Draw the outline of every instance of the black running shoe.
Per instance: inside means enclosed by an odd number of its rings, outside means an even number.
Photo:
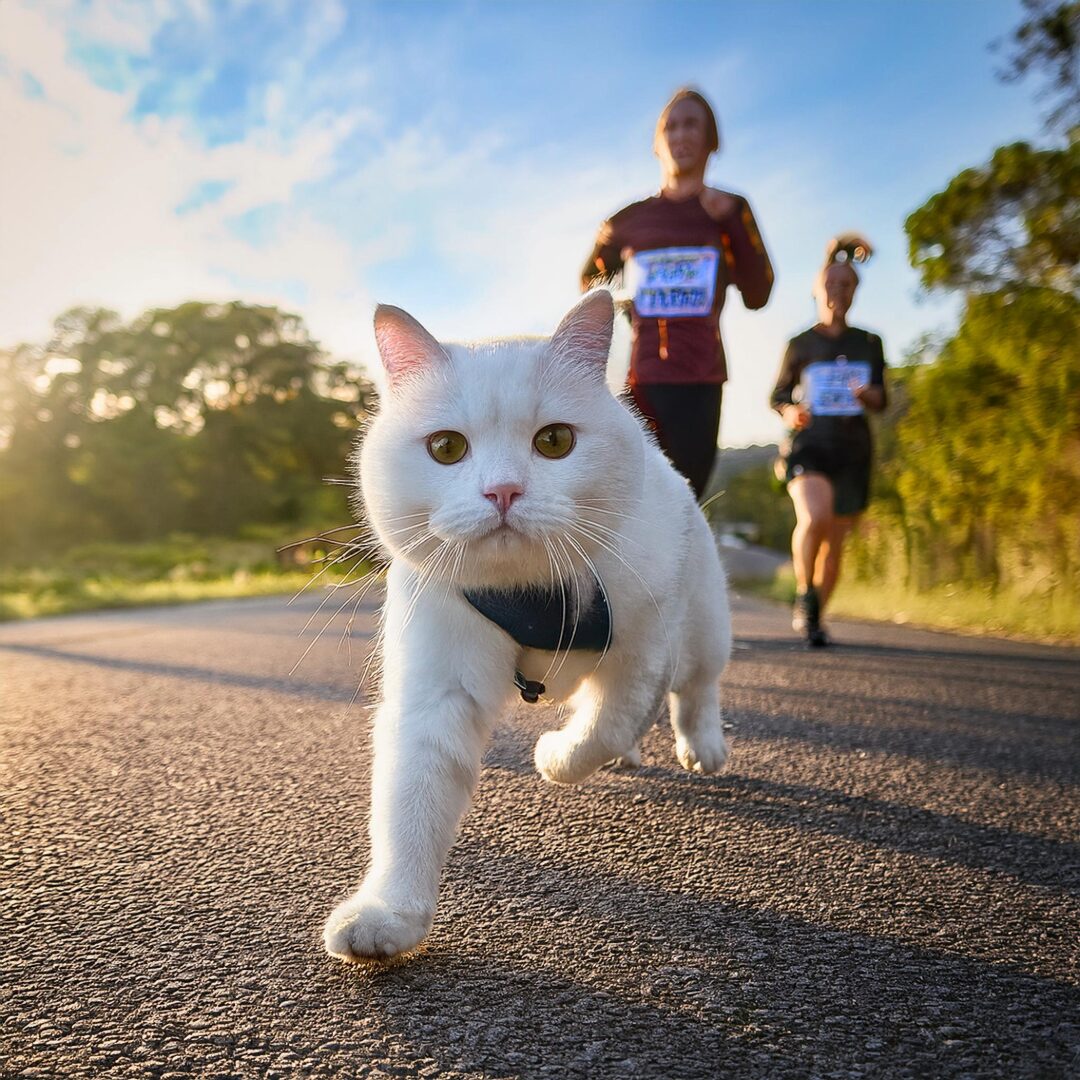
[[[825,629],[819,626],[813,630],[808,630],[806,636],[808,646],[816,648],[826,647],[831,644]]]
[[[792,627],[798,633],[808,636],[819,629],[820,613],[819,599],[815,589],[811,586],[797,595],[793,612]]]

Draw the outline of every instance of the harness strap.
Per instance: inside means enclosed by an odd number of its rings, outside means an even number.
[[[568,586],[562,588],[540,587],[505,589],[463,589],[463,595],[472,607],[511,636],[521,647],[549,651],[572,650],[603,652],[610,646],[612,639],[612,624],[610,608],[603,589],[597,588],[587,609],[576,611],[572,602],[574,593]],[[515,684],[526,702],[535,703],[545,690],[544,683],[526,679],[520,671],[515,671]]]

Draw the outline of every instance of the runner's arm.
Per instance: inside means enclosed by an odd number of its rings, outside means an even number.
[[[873,334],[868,334],[868,342],[871,353],[870,361],[871,367],[871,377],[869,383],[856,391],[856,395],[861,404],[870,411],[877,412],[883,411],[887,403],[887,395],[884,380],[885,361],[882,342],[880,336]]]
[[[599,231],[592,252],[582,268],[581,275],[581,287],[583,292],[599,282],[607,280],[623,268],[621,249],[616,241],[613,224],[609,220],[604,222]]]
[[[746,308],[756,310],[765,306],[771,293],[774,277],[772,266],[748,202],[743,197],[735,197],[737,206],[727,221],[727,236],[730,243],[734,263],[733,280],[741,295]]]
[[[789,340],[778,376],[770,398],[770,405],[772,409],[782,415],[786,408],[794,404],[793,392],[799,380],[799,370],[797,362],[797,351],[793,342]]]

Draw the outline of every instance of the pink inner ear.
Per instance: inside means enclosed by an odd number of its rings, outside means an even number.
[[[388,305],[380,305],[376,309],[374,323],[375,335],[381,358],[392,385],[407,375],[419,372],[438,359],[446,357],[443,349],[427,330],[404,310]]]

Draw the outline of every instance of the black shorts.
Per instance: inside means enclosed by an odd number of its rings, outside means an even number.
[[[868,504],[869,498],[872,453],[869,429],[864,424],[852,425],[851,430],[835,432],[826,440],[809,428],[793,435],[791,450],[786,459],[786,478],[788,482],[805,472],[825,475],[832,484],[834,492],[834,513],[839,516],[849,516],[862,512]]]
[[[716,458],[723,385],[714,383],[696,384],[639,384],[629,387],[633,402],[654,431],[661,448],[677,470],[689,480],[696,496],[700,500],[706,489]]]

